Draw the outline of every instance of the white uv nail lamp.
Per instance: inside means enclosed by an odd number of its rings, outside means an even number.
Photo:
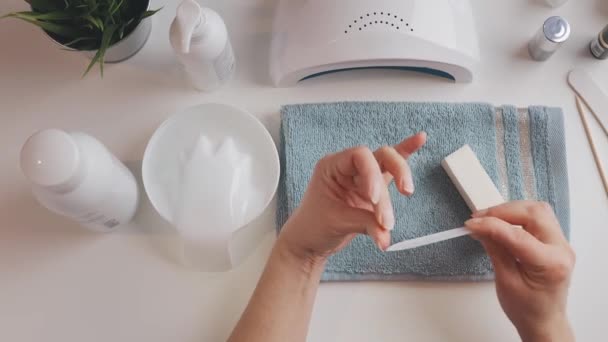
[[[390,68],[421,71],[448,78],[458,82],[472,82],[474,68],[479,60],[477,37],[471,6],[468,0],[280,0],[274,21],[270,61],[270,74],[275,85],[280,87],[293,86],[299,81],[332,72],[365,68]]]

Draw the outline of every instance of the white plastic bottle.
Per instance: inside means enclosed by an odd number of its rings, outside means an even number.
[[[235,72],[235,59],[224,21],[216,12],[208,8],[202,8],[195,0],[185,0],[177,7],[177,14],[170,28],[170,42],[179,60],[184,66],[187,73],[195,88],[202,91],[210,91],[218,88],[229,80]]]
[[[51,211],[70,218],[95,231],[106,232],[114,230],[132,219],[137,209],[139,196],[137,183],[133,175],[104,145],[94,138],[86,134],[78,132],[67,132],[55,129],[48,129],[37,132],[26,141],[22,149],[20,159],[22,171],[31,184],[34,195],[39,202]]]

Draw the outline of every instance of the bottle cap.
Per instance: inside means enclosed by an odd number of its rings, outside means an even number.
[[[32,135],[25,143],[21,151],[20,162],[22,171],[29,181],[39,186],[46,187],[50,187],[59,186],[71,180],[78,170],[80,159],[78,147],[70,135],[63,131],[56,129],[46,129],[38,132]]]
[[[176,16],[172,26],[171,35],[173,36],[171,40],[177,50],[184,54],[189,53],[190,49],[191,41],[194,35],[203,29],[205,20],[200,6],[195,0],[184,0],[178,7]]]
[[[546,38],[551,41],[555,43],[561,43],[567,40],[569,37],[571,29],[569,24],[564,18],[557,16],[552,16],[545,21],[543,25],[543,31]]]

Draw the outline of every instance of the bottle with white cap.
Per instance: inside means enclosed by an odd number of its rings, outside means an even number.
[[[195,88],[202,91],[210,91],[218,88],[225,83],[233,76],[235,69],[235,59],[225,24],[219,14],[208,8],[202,8],[195,0],[185,0],[177,7],[177,14],[170,27],[170,42],[179,60],[184,66],[187,73]]]
[[[132,219],[137,209],[139,196],[137,183],[133,175],[104,145],[94,138],[86,134],[78,132],[67,132],[55,129],[46,129],[33,134],[25,143],[21,151],[20,161],[22,171],[31,184],[34,195],[39,202],[49,210],[72,219],[84,226],[95,231],[108,232],[116,229]]]

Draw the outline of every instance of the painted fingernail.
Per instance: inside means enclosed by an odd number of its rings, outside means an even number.
[[[372,189],[371,200],[373,204],[378,204],[378,202],[380,201],[381,191],[381,187],[375,184]]]
[[[475,212],[470,216],[474,217],[478,217],[487,216],[485,215],[489,212],[488,211],[487,209],[482,209],[484,210],[480,210]]]

